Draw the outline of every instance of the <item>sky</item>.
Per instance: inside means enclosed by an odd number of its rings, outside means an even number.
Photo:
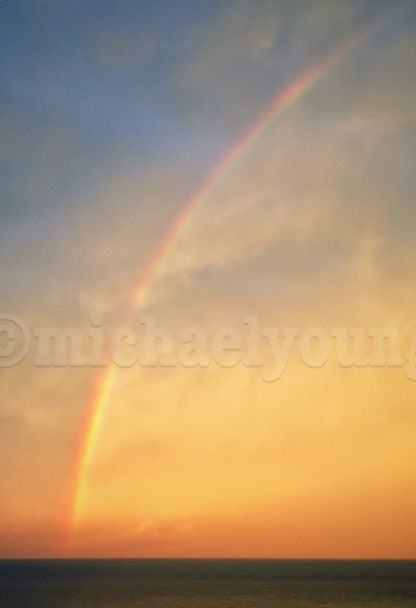
[[[416,558],[416,409],[415,267],[416,187],[416,5],[410,0],[131,0],[4,0],[0,6],[0,557],[153,557]],[[75,328],[83,337],[83,353],[91,357],[93,323],[103,336],[103,353],[118,360],[104,366],[39,364],[39,328]],[[399,363],[386,339],[379,355],[385,364],[342,366],[337,330],[363,330],[363,357],[375,357],[371,328],[393,328],[400,340]],[[159,342],[156,365],[149,365],[146,337],[152,322],[171,333],[176,365],[164,365]],[[24,324],[32,338],[25,359],[7,367],[12,340],[10,315]],[[315,67],[320,77],[309,79],[285,110],[262,124],[271,104]],[[197,328],[199,344],[193,364],[183,354],[187,328]],[[298,334],[279,372],[276,353],[283,352],[290,327]],[[120,348],[113,348],[113,336],[125,327],[137,334],[137,344],[125,335]],[[328,338],[328,356],[319,361],[319,348],[315,327]],[[132,364],[120,364],[131,352],[138,354]]]

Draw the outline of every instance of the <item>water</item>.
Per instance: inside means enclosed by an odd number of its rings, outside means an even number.
[[[267,560],[92,560],[0,561],[0,608],[244,608],[319,608],[356,608],[360,607],[389,608],[416,608],[416,562],[391,562]]]

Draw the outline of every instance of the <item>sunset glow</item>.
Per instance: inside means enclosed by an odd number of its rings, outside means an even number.
[[[1,557],[199,557],[416,559],[416,426],[415,393],[416,368],[414,171],[416,87],[415,8],[411,2],[352,2],[299,2],[299,11],[283,1],[248,1],[165,8],[97,15],[85,6],[58,8],[35,2],[13,36],[5,32],[3,57],[11,57],[4,78],[4,117],[0,130],[6,145],[0,157],[6,203],[0,209],[2,294],[0,328],[2,516],[0,532]],[[43,40],[37,28],[49,11],[57,29]],[[16,18],[9,3],[1,3],[6,24]]]

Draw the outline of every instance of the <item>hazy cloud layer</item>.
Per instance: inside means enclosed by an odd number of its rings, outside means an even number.
[[[385,23],[304,95],[256,141],[211,190],[191,224],[165,258],[144,306],[172,331],[177,341],[184,327],[203,326],[210,338],[220,326],[233,326],[244,332],[243,314],[257,314],[265,327],[397,327],[405,337],[414,327],[416,80],[415,10],[412,2],[301,0],[263,0],[132,3],[17,1],[0,3],[2,81],[0,132],[0,234],[1,312],[20,316],[29,327],[76,326],[86,334],[94,311],[104,314],[105,346],[114,328],[131,324],[143,338],[138,312],[125,306],[180,212],[188,205],[214,165],[262,113],[276,93],[386,9]],[[85,513],[71,548],[66,544],[69,492],[82,422],[97,383],[97,369],[37,368],[32,364],[38,344],[34,341],[27,360],[15,369],[0,369],[1,497],[3,520],[0,530],[5,555],[203,555],[244,555],[275,556],[278,542],[283,556],[415,557],[403,530],[414,529],[414,443],[413,384],[402,369],[342,369],[335,364],[315,371],[301,364],[298,349],[281,380],[268,385],[258,369],[224,369],[213,363],[206,369],[121,369],[106,412],[89,477]],[[271,366],[271,353],[263,339],[265,361]],[[375,502],[386,505],[375,519],[373,508]],[[376,526],[391,529],[380,541]],[[346,533],[336,532],[340,516]],[[301,512],[306,500],[311,506],[309,514]]]

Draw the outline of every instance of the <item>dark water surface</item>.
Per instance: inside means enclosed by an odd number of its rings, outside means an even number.
[[[314,608],[355,608],[367,606],[385,608],[416,608],[416,562],[392,561],[345,561],[261,560],[18,560],[14,561],[0,561],[0,608],[201,608],[261,607]]]

